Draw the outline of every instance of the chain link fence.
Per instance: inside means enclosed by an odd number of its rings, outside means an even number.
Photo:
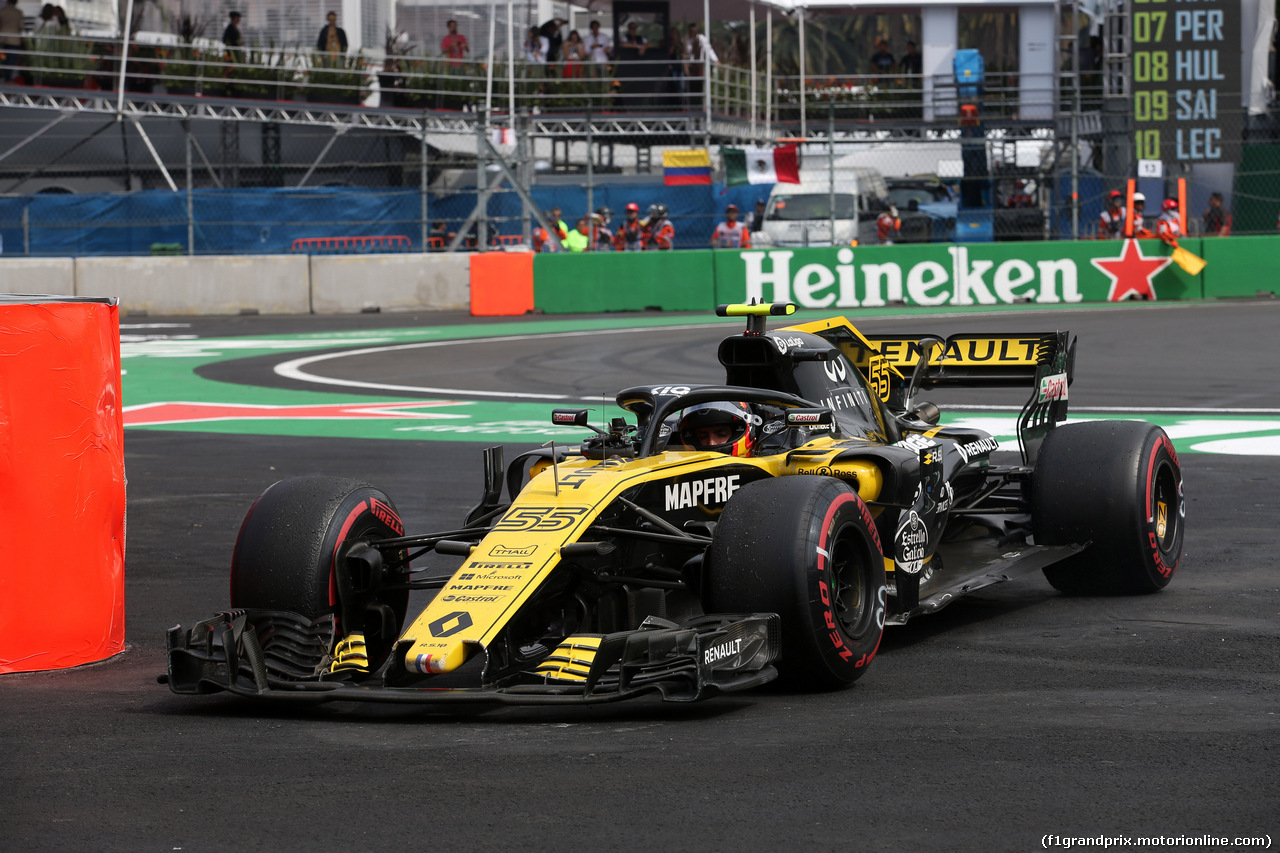
[[[1108,195],[1134,177],[1151,221],[1185,178],[1189,231],[1201,234],[1215,192],[1213,223],[1225,218],[1232,234],[1274,233],[1280,208],[1280,134],[1270,113],[1247,115],[1239,93],[1219,92],[1211,107],[1148,95],[1117,104],[1104,100],[1096,74],[1081,76],[1079,89],[1006,71],[988,72],[978,86],[897,69],[887,73],[768,76],[751,68],[666,55],[661,29],[645,56],[541,62],[499,49],[493,62],[434,56],[434,44],[363,54],[330,54],[312,49],[228,48],[205,39],[131,46],[124,97],[138,99],[145,117],[133,122],[89,112],[5,108],[0,126],[0,235],[7,255],[168,251],[206,253],[317,250],[504,248],[532,243],[532,207],[558,210],[566,227],[604,207],[616,228],[627,204],[666,206],[678,249],[706,247],[730,203],[752,224],[753,244],[775,246],[961,240],[1096,239]],[[114,93],[120,83],[119,42],[46,33],[8,52],[13,79],[0,83],[0,95]],[[373,116],[456,116],[455,131],[419,134],[360,126],[350,119],[310,123],[145,116],[147,106],[172,102],[299,110],[340,108]],[[726,186],[719,144],[742,146],[797,143],[801,184]],[[712,184],[669,186],[663,182],[663,151],[709,148]],[[585,135],[595,119],[672,116],[668,130]],[[1178,125],[1181,112],[1213,112],[1213,131]],[[522,199],[498,159],[530,194]],[[491,157],[482,139],[493,139],[500,157]]]

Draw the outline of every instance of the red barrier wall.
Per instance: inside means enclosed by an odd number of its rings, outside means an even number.
[[[114,300],[78,300],[54,297],[14,297],[0,300],[0,510],[5,556],[0,563],[0,673],[63,668],[101,660],[122,651],[124,644],[125,489],[118,310]]]

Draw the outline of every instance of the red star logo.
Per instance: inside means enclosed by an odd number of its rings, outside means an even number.
[[[1171,263],[1171,258],[1145,258],[1137,241],[1133,239],[1126,239],[1120,258],[1091,258],[1091,263],[1111,279],[1111,285],[1108,297],[1109,302],[1121,301],[1131,296],[1143,299],[1155,300],[1156,296],[1151,278]]]
[[[428,402],[383,402],[307,405],[277,405],[221,404],[194,402],[174,402],[143,404],[125,408],[124,413],[124,426],[134,426],[232,420],[267,420],[290,419],[323,420],[359,420],[397,418],[437,419],[466,417],[458,414],[433,413],[406,411],[412,409],[459,405],[457,401],[432,401]]]

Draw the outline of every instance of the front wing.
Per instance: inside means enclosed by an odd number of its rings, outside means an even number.
[[[601,704],[655,694],[668,701],[690,702],[762,685],[778,676],[773,663],[780,653],[780,618],[775,614],[718,615],[695,618],[678,624],[650,618],[640,629],[603,635],[571,635],[547,660],[525,672],[482,687],[431,687],[429,678],[401,685],[404,669],[395,665],[396,652],[378,673],[357,678],[349,672],[329,673],[337,633],[332,615],[311,620],[294,613],[263,610],[230,610],[185,630],[178,625],[168,631],[168,673],[159,677],[177,694],[197,694],[224,691],[243,696],[280,700],[450,704]],[[591,647],[591,654],[576,660],[565,649]]]

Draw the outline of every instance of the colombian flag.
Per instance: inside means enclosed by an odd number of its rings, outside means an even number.
[[[668,186],[691,185],[711,185],[711,167],[709,153],[707,149],[697,149],[693,150],[663,151],[664,185]]]

